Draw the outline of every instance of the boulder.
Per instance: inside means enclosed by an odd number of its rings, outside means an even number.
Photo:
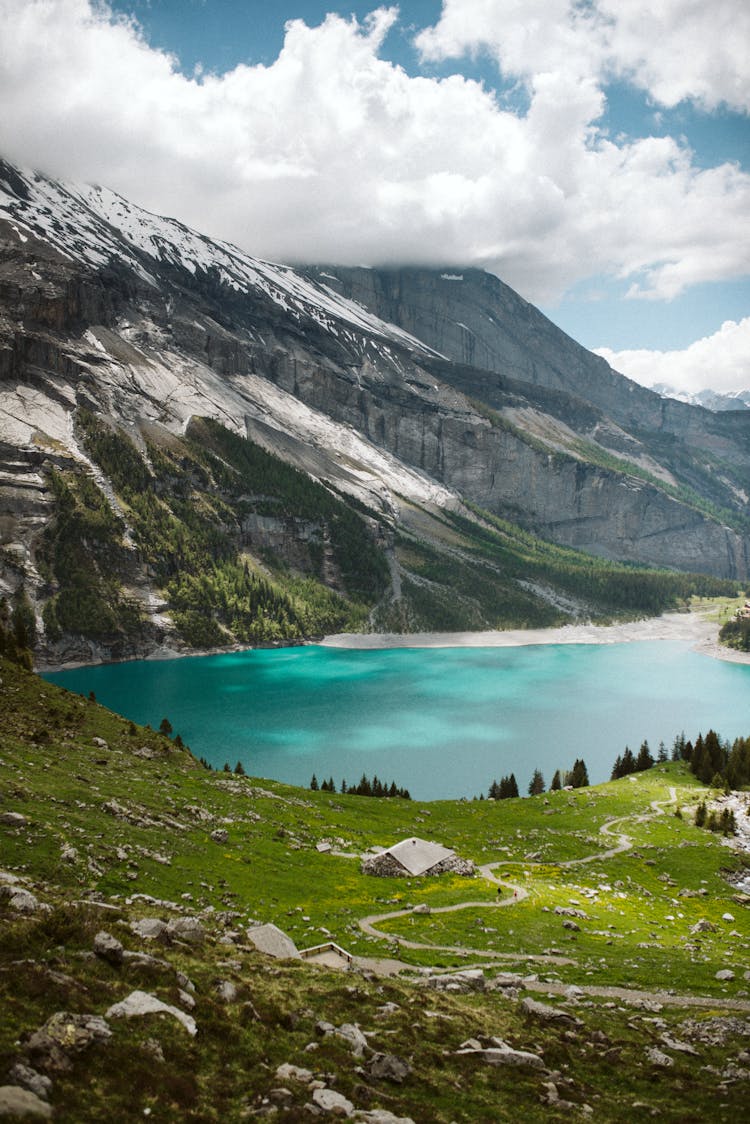
[[[277,1068],[275,1075],[276,1079],[284,1082],[289,1081],[293,1081],[302,1084],[310,1084],[314,1079],[313,1074],[310,1070],[288,1063],[284,1063]]]
[[[27,817],[23,814],[11,811],[0,812],[0,824],[11,827],[19,828],[25,826],[27,823]]]
[[[124,949],[122,943],[106,931],[101,931],[96,934],[94,941],[93,948],[95,955],[115,966],[122,964],[124,957]]]
[[[25,1064],[18,1062],[10,1070],[8,1076],[13,1084],[21,1086],[44,1101],[48,1100],[52,1085],[51,1079]]]
[[[730,981],[735,979],[735,973],[730,969],[723,969],[715,972],[715,978],[720,981]]]
[[[435,990],[462,993],[485,990],[486,984],[484,973],[481,969],[469,969],[455,973],[430,976],[427,980],[427,986]]]
[[[699,921],[694,925],[692,927],[690,931],[693,934],[704,932],[717,932],[717,927],[711,922],[704,918]]]
[[[539,1002],[530,997],[525,997],[520,1004],[520,1008],[523,1013],[543,1022],[552,1023],[574,1027],[582,1025],[579,1019],[568,1013],[553,1006]]]
[[[178,1008],[167,1004],[150,994],[142,991],[136,990],[123,1000],[111,1006],[106,1013],[106,1018],[123,1018],[140,1017],[152,1014],[167,1014],[179,1021],[191,1036],[195,1036],[197,1032],[197,1027],[194,1019]]]
[[[367,1069],[371,1077],[377,1080],[385,1080],[400,1085],[412,1072],[411,1066],[405,1061],[395,1055],[386,1053],[376,1053],[368,1064]]]
[[[181,941],[195,945],[202,944],[206,938],[206,930],[198,918],[188,916],[170,919],[166,927],[166,934],[169,939]]]
[[[326,1088],[314,1089],[313,1096],[313,1103],[324,1112],[337,1117],[348,1118],[354,1114],[354,1107],[351,1101],[336,1091]]]
[[[43,907],[34,894],[29,891],[22,888],[12,887],[8,895],[10,908],[15,912],[22,914],[30,915],[39,912]]]
[[[16,1117],[23,1118],[34,1117],[44,1119],[51,1119],[53,1114],[51,1106],[29,1090],[15,1085],[0,1086],[0,1117]]]
[[[671,1068],[674,1064],[674,1059],[655,1047],[650,1047],[647,1052],[647,1060],[654,1066],[660,1068]]]
[[[224,844],[228,843],[229,837],[228,831],[225,829],[216,829],[210,833],[210,837],[215,843]]]
[[[516,1050],[500,1039],[494,1037],[489,1040],[491,1045],[484,1047],[480,1044],[478,1049],[476,1040],[470,1040],[454,1052],[458,1055],[474,1055],[493,1066],[528,1067],[534,1069],[545,1069],[544,1061],[540,1056],[528,1051]]]
[[[54,1014],[38,1029],[29,1038],[26,1044],[26,1052],[34,1067],[49,1072],[63,1072],[71,1067],[71,1056],[82,1052],[94,1044],[105,1043],[111,1036],[111,1031],[105,1019],[98,1015],[86,1014],[74,1014],[62,1011]]]
[[[153,940],[161,938],[167,932],[167,924],[159,918],[144,918],[130,923],[130,929],[138,936],[147,940]]]

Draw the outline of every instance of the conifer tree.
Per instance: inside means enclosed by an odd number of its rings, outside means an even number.
[[[543,775],[539,768],[535,769],[528,787],[528,791],[529,795],[538,795],[543,793],[545,788]]]
[[[319,783],[314,772],[310,782],[310,790],[315,791],[319,791]]]

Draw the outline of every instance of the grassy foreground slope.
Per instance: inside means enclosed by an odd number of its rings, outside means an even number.
[[[737,1118],[743,1109],[750,1058],[750,923],[746,899],[727,878],[741,872],[742,861],[713,835],[692,826],[691,808],[707,791],[678,763],[596,788],[500,802],[408,802],[316,793],[206,770],[169,740],[3,662],[0,694],[0,1085],[20,1062],[50,1077],[53,1119],[76,1122],[133,1119],[232,1121],[264,1116],[305,1121],[325,1089],[347,1098],[357,1119],[435,1121],[563,1120],[578,1114],[600,1120]],[[359,854],[411,834],[436,839],[490,870],[473,878],[376,879],[360,874]],[[246,938],[252,921],[274,921],[305,948],[332,939],[361,959],[352,973],[263,957]],[[88,1042],[72,1033],[47,1053],[32,1034],[61,1011],[69,1028],[74,1014],[105,1016],[109,1037]],[[119,1019],[108,1010],[139,989],[196,1020],[194,1037],[171,1013]],[[427,979],[482,965],[484,989],[457,993],[434,989]],[[492,1066],[480,1051],[495,1036],[518,1054],[513,1063]],[[116,963],[92,952],[100,929],[124,945],[125,957]],[[131,924],[146,917],[172,924],[156,941],[137,934]],[[12,895],[21,888],[37,898],[24,913]],[[405,978],[384,976],[396,956],[408,970]],[[277,1070],[284,1062],[310,1070],[311,1079]],[[329,1030],[356,1023],[366,1039]]]

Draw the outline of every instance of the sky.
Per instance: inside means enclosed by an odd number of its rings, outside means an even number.
[[[684,391],[750,388],[750,5],[744,0],[401,0],[400,4],[330,0],[0,0],[0,152],[12,161],[64,178],[104,184],[138,203],[271,260],[371,265],[404,264],[484,268],[498,275],[584,345],[602,353],[617,369],[646,385],[662,382]]]

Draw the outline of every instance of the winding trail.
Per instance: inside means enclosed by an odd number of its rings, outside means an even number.
[[[402,917],[415,916],[415,909],[408,908],[367,916],[358,920],[359,928],[369,937],[386,941],[397,950],[401,948],[424,951],[447,952],[463,957],[481,958],[482,963],[472,963],[472,968],[491,967],[499,961],[542,963],[571,966],[577,964],[577,960],[557,954],[508,952],[414,941],[394,935],[377,928],[382,923]],[[665,991],[646,991],[624,987],[577,984],[577,988],[586,995],[620,1000],[633,1003],[652,1003],[702,1008],[716,1008],[750,1012],[749,1000],[680,995]],[[668,799],[650,801],[650,811],[616,818],[602,823],[598,834],[617,838],[614,846],[587,856],[550,863],[522,861],[523,866],[552,866],[566,868],[605,860],[632,849],[633,839],[623,831],[616,831],[617,826],[627,821],[643,822],[665,813],[663,808],[677,803],[676,787],[670,786]],[[484,879],[509,891],[513,895],[499,900],[481,901],[471,900],[430,909],[430,915],[455,912],[467,909],[494,909],[511,907],[528,898],[528,892],[523,886],[500,878],[493,872],[500,866],[519,866],[519,860],[502,860],[478,866],[478,871]],[[382,958],[354,957],[357,964],[384,975],[392,975],[404,970],[414,970],[414,966],[394,957]],[[522,983],[530,990],[564,995],[571,984],[539,981],[528,977]],[[436,974],[455,971],[436,967],[421,970]]]

